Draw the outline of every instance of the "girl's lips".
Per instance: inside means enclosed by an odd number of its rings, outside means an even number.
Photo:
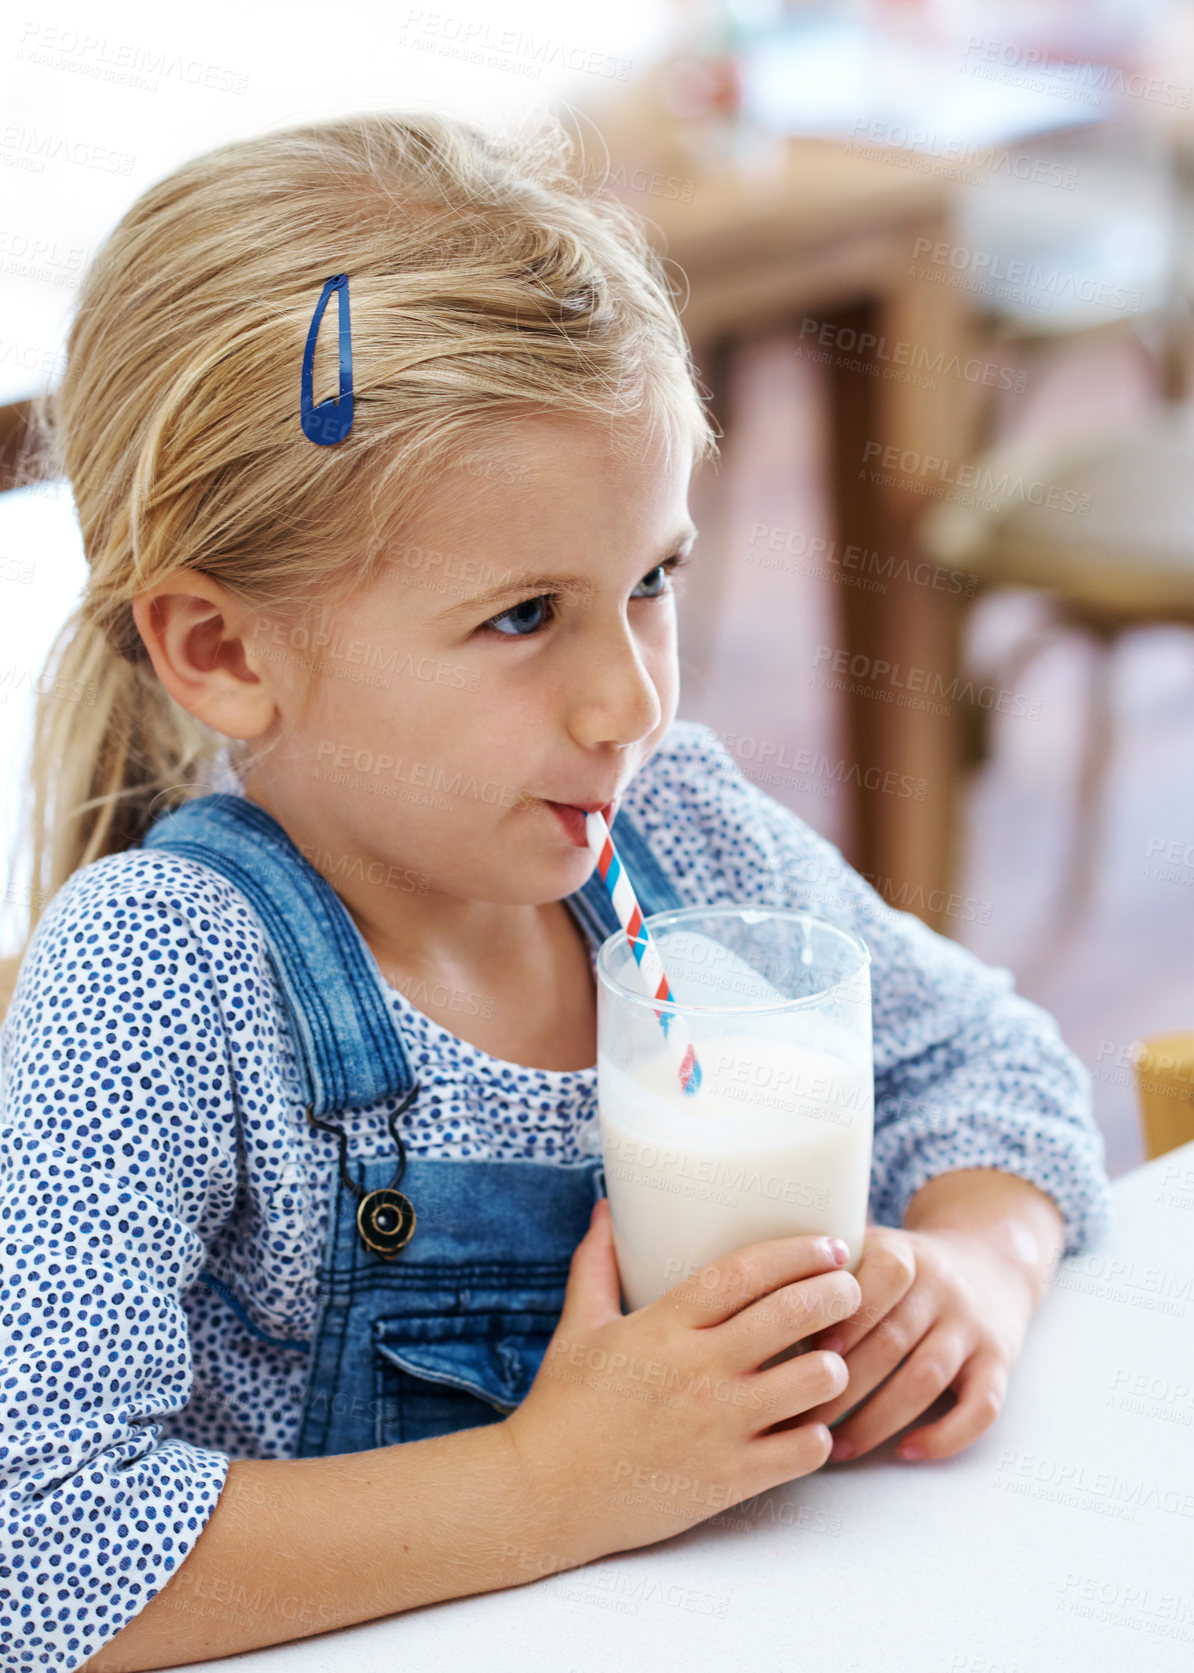
[[[586,827],[586,815],[584,811],[572,806],[551,801],[544,802],[555,815],[574,846],[584,848],[588,846]],[[601,811],[608,825],[613,815],[613,810],[616,804],[612,802],[607,804]]]

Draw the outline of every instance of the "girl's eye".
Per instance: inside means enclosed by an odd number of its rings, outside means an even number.
[[[521,602],[482,623],[476,631],[502,637],[530,637],[545,624],[541,611],[545,605],[554,607],[560,595],[553,593],[547,593]],[[670,596],[674,589],[666,584],[673,573],[691,560],[687,554],[676,553],[658,565],[639,583],[639,587],[650,586],[655,590],[631,595],[650,601]],[[516,623],[515,631],[510,633],[494,624],[511,621]]]

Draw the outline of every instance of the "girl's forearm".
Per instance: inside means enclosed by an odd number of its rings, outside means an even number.
[[[543,1575],[543,1551],[556,1543],[531,1513],[518,1456],[502,1421],[491,1425],[372,1451],[317,1458],[232,1461],[220,1499],[194,1547],[170,1582],[83,1668],[83,1673],[139,1673],[279,1644],[438,1601],[508,1587]]]
[[[1033,1307],[1039,1302],[1065,1242],[1065,1223],[1058,1205],[1047,1193],[1018,1175],[989,1167],[949,1171],[930,1180],[913,1195],[903,1219],[906,1230],[945,1230],[979,1239],[1022,1275]]]

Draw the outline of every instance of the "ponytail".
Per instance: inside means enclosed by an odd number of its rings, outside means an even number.
[[[29,935],[35,927],[43,906],[80,866],[136,845],[156,817],[194,794],[194,782],[223,740],[169,697],[147,658],[122,656],[83,603],[56,636],[39,678],[33,729],[30,832],[33,856],[30,898]]]

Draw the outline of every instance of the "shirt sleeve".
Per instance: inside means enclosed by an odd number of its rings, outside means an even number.
[[[161,1436],[165,1420],[187,1404],[193,1380],[182,1297],[204,1261],[204,1240],[227,1214],[235,1197],[236,1155],[228,1059],[206,918],[167,888],[150,886],[151,866],[121,866],[130,856],[113,856],[76,872],[51,903],[26,954],[0,1040],[0,1622],[6,1665],[77,1669],[155,1597],[186,1557],[216,1505],[230,1464],[227,1454]]]
[[[1055,1201],[1064,1219],[1065,1255],[1080,1252],[1099,1239],[1111,1222],[1111,1198],[1103,1138],[1092,1117],[1090,1074],[1062,1040],[1056,1022],[1044,1009],[1015,993],[1011,972],[984,962],[910,913],[896,910],[799,816],[749,781],[714,731],[694,726],[695,758],[682,766],[690,787],[700,783],[705,839],[714,842],[727,898],[806,910],[859,933],[870,949],[876,1106],[869,1213],[877,1224],[901,1225],[911,1198],[928,1180],[948,1171],[987,1167],[1014,1173],[1036,1185]]]

